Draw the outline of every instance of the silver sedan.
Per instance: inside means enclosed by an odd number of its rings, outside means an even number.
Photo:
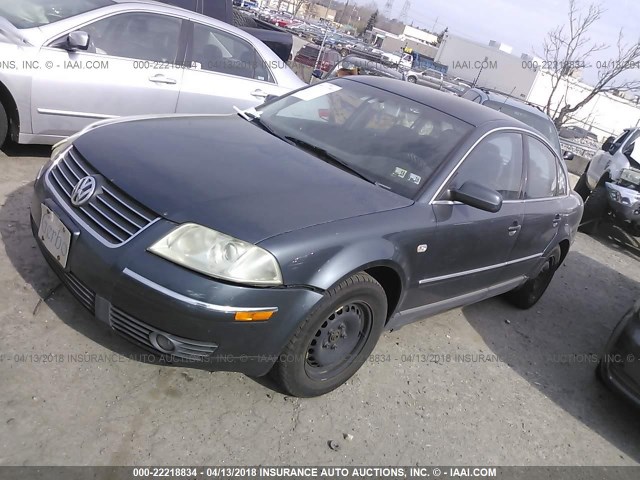
[[[122,116],[171,113],[230,113],[235,106],[242,109],[261,104],[270,95],[278,96],[304,85],[286,65],[264,44],[252,36],[223,22],[179,8],[144,0],[0,0],[0,147],[7,136],[20,143],[52,144],[80,130],[94,121]]]

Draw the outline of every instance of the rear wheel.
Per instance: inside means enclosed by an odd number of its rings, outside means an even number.
[[[595,234],[601,221],[608,211],[608,196],[606,188],[604,185],[599,185],[588,197],[585,202],[583,214],[580,227],[579,228],[583,233],[590,234]]]
[[[362,365],[375,346],[384,326],[387,309],[386,295],[380,284],[374,278],[361,271],[328,291],[318,307],[303,321],[283,351],[271,374],[287,393],[300,397],[311,397],[321,395],[333,390],[350,378]]]
[[[523,285],[516,289],[505,294],[505,298],[512,304],[517,307],[523,309],[529,309],[538,302],[546,290],[560,264],[561,250],[557,245],[549,254],[546,258],[545,263],[537,276],[526,281]]]
[[[0,101],[0,148],[3,147],[7,139],[8,134],[9,120],[5,109],[2,103]]]
[[[417,83],[417,81],[416,77],[412,76],[411,76],[407,78],[407,81],[410,83],[415,83],[413,84]]]
[[[345,48],[344,48],[340,50],[340,55],[343,57],[345,57],[349,54],[349,50]]]

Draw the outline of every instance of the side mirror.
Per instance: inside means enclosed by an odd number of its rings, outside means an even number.
[[[53,47],[62,48],[69,51],[77,51],[79,50],[84,51],[88,50],[90,43],[90,39],[89,34],[83,31],[75,31],[70,33],[65,37],[56,42],[52,45]]]
[[[563,158],[565,161],[569,161],[574,159],[575,156],[573,152],[569,151],[564,151],[563,154]]]
[[[616,137],[610,136],[609,136],[603,144],[601,148],[604,151],[609,151],[614,142],[615,138]]]
[[[319,69],[314,69],[312,73],[312,77],[316,78],[321,79],[323,75],[323,71]]]
[[[469,181],[465,183],[458,189],[450,191],[450,198],[455,201],[458,201],[475,208],[493,213],[498,212],[501,208],[503,200],[502,195],[496,191],[474,182]]]

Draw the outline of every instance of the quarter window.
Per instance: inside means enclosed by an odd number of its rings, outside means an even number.
[[[264,81],[275,82],[267,66],[255,49],[249,42],[228,33],[197,23],[194,28],[194,33],[192,53],[192,60],[197,63],[202,70],[221,73]]]
[[[475,182],[500,193],[504,200],[518,200],[521,196],[522,172],[523,168],[522,141],[521,135],[517,133],[496,133],[488,137],[475,147],[457,171],[450,185],[449,190],[460,188],[465,183],[469,181]]]
[[[90,35],[91,44],[88,52],[118,57],[160,62],[176,62],[182,20],[177,18],[163,15],[142,13],[129,13],[117,15],[97,21],[82,28]]]
[[[556,166],[557,162],[556,158],[552,151],[541,142],[533,137],[527,136],[528,158],[527,187],[525,193],[525,199],[531,199],[546,198],[555,196],[557,191],[558,175]]]

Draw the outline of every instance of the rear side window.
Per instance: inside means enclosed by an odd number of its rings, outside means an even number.
[[[563,196],[567,195],[567,179],[565,171],[561,164],[560,164],[558,159],[556,166],[558,174],[557,195],[559,196]]]
[[[527,174],[527,184],[525,192],[525,199],[536,199],[552,197],[556,195],[558,181],[557,162],[556,157],[550,149],[544,144],[533,137],[527,136],[528,167]]]
[[[267,66],[255,49],[250,43],[240,38],[214,28],[197,23],[194,27],[192,53],[192,60],[198,63],[202,70],[221,73],[270,82],[274,81]]]

